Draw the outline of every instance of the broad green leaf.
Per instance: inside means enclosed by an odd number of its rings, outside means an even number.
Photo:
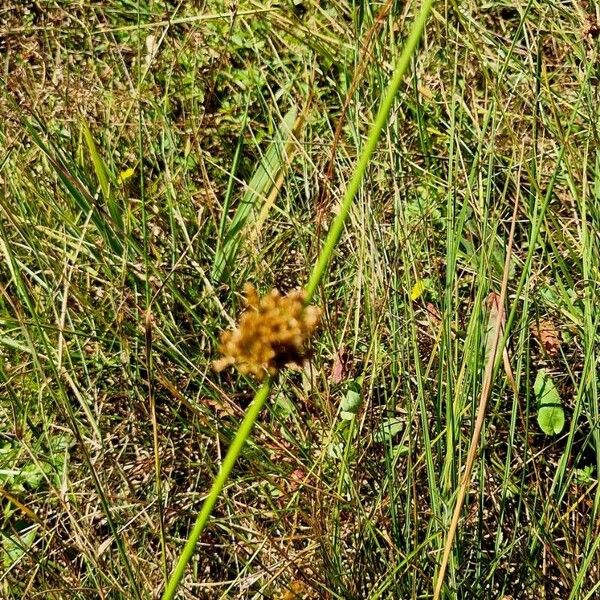
[[[375,441],[380,442],[385,442],[390,440],[397,434],[405,428],[405,419],[398,417],[394,417],[383,420],[378,430],[375,432],[374,437]]]
[[[341,411],[340,415],[343,420],[352,420],[355,416],[360,408],[362,403],[362,399],[360,389],[360,385],[357,381],[353,381],[348,385],[348,389],[341,403]]]
[[[539,426],[546,435],[555,435],[561,432],[565,423],[565,417],[561,398],[551,377],[543,368],[537,374],[534,386],[534,391],[538,404],[538,413],[537,418]]]
[[[14,534],[10,536],[6,534],[2,534],[2,543],[0,546],[2,549],[3,565],[5,569],[9,569],[24,555],[34,542],[38,528],[38,525],[31,527],[28,531],[24,531],[20,534]]]
[[[541,429],[548,435],[558,434],[562,431],[565,422],[564,411],[562,407],[554,406],[550,407],[546,406],[541,406],[538,410],[538,423]]]

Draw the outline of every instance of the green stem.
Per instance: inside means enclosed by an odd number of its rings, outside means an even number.
[[[310,302],[322,280],[333,253],[343,231],[344,224],[355,197],[359,189],[367,169],[371,157],[374,152],[393,105],[395,98],[419,41],[434,0],[425,0],[421,9],[414,23],[403,50],[396,65],[393,77],[379,109],[366,142],[355,169],[346,189],[339,212],[332,223],[320,255],[306,287],[306,303]]]
[[[395,68],[394,74],[377,114],[353,174],[348,184],[338,213],[331,225],[321,253],[313,270],[306,288],[306,303],[313,298],[324,276],[336,246],[341,236],[346,218],[364,177],[371,157],[375,149],[392,108],[395,98],[419,41],[434,0],[424,0],[421,10],[416,19]],[[270,392],[272,384],[270,378],[257,392],[223,461],[221,469],[213,483],[192,531],[186,543],[165,590],[162,600],[172,600],[184,574],[185,568],[194,553],[196,545],[206,525],[216,502]]]
[[[270,393],[272,382],[269,378],[257,391],[254,398],[245,415],[224,459],[219,473],[213,482],[209,493],[204,502],[193,529],[185,545],[163,595],[163,600],[170,600],[174,597],[179,584],[184,574],[185,568],[193,554],[197,543],[211,514],[213,508],[223,488],[248,436],[249,436],[261,410]]]

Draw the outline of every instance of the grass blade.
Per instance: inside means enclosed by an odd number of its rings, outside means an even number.
[[[120,231],[124,230],[124,226],[121,212],[112,193],[110,182],[109,171],[98,150],[88,126],[84,122],[82,129],[84,137],[104,199],[106,203],[108,211],[112,219]]]
[[[260,161],[244,195],[228,227],[224,233],[222,245],[217,249],[213,265],[212,276],[214,280],[220,281],[234,261],[240,250],[244,238],[243,233],[245,228],[253,221],[252,216],[259,206],[261,201],[268,196],[275,185],[287,162],[287,157],[291,149],[288,140],[292,137],[296,128],[297,108],[293,107],[285,116],[282,124],[274,140],[270,145],[261,161]]]

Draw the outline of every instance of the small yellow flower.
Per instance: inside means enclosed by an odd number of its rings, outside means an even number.
[[[136,171],[132,168],[128,168],[119,173],[119,183],[123,184],[131,178],[132,178]]]
[[[214,362],[215,369],[219,371],[233,364],[243,375],[251,375],[260,380],[269,375],[274,375],[286,364],[299,362],[306,357],[308,341],[316,329],[320,318],[320,309],[314,306],[304,306],[306,295],[304,290],[297,290],[282,296],[278,290],[273,290],[261,299],[253,285],[246,284],[244,292],[247,308],[242,314],[237,328],[223,333],[219,349],[224,357]]]

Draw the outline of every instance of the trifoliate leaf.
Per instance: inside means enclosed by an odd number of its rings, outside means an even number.
[[[546,435],[557,435],[562,431],[565,421],[565,417],[561,398],[551,377],[543,368],[537,374],[534,386],[534,392],[539,405],[537,418],[539,426]]]

